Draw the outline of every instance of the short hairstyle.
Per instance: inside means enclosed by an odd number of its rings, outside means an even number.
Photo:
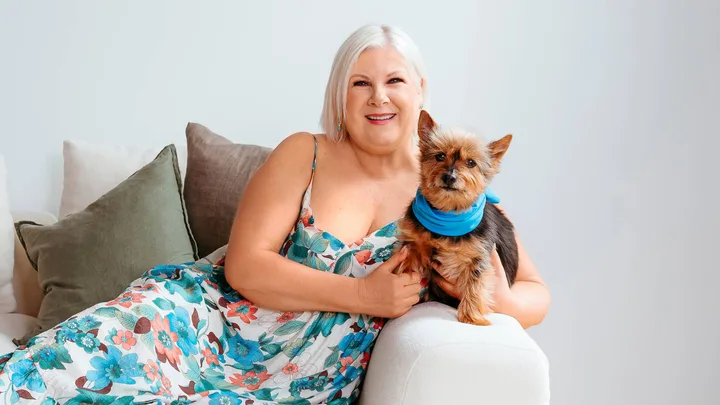
[[[427,80],[421,55],[418,48],[409,35],[396,27],[385,25],[365,25],[353,32],[340,47],[336,53],[326,87],[323,107],[321,115],[320,126],[330,140],[339,142],[347,135],[346,128],[343,124],[338,132],[337,123],[338,118],[345,123],[348,81],[352,70],[360,54],[368,48],[377,48],[389,45],[393,47],[403,56],[419,87],[424,80],[425,86],[422,90],[423,102],[425,102]]]

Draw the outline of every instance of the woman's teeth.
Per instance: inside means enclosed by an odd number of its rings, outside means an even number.
[[[392,118],[396,115],[394,114],[386,114],[388,115],[376,116],[367,116],[368,119],[373,120],[381,121],[382,120],[387,120]]]

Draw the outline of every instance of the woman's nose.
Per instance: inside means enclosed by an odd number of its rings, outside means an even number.
[[[376,86],[373,91],[370,101],[372,105],[380,106],[381,105],[387,104],[389,100],[385,91],[384,87],[380,86]]]

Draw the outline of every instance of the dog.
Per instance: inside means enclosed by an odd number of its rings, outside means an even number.
[[[515,282],[518,264],[518,253],[513,224],[494,204],[498,202],[488,189],[488,184],[499,171],[500,163],[512,140],[511,134],[489,143],[462,129],[445,129],[438,126],[427,111],[422,110],[418,119],[420,184],[416,195],[408,206],[405,215],[398,221],[398,250],[407,244],[408,256],[395,272],[417,271],[428,284],[421,301],[438,301],[457,309],[459,322],[477,325],[491,325],[486,315],[491,312],[493,288],[496,276],[491,261],[491,252],[495,248],[504,267],[509,285]],[[440,265],[447,279],[455,284],[462,293],[462,299],[458,300],[445,292],[434,280],[433,263]]]

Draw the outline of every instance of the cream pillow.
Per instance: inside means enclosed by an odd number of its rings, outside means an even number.
[[[163,146],[153,147],[134,145],[111,145],[93,144],[83,141],[65,140],[63,144],[63,168],[64,172],[63,185],[59,210],[59,219],[63,218],[70,214],[81,211],[93,202],[128,178],[132,174],[156,158]],[[187,147],[176,147],[178,160],[182,178],[184,179],[187,161]]]
[[[10,212],[9,203],[9,198],[7,192],[7,169],[5,165],[4,157],[0,153],[0,313],[10,313],[16,310],[16,301],[12,284],[14,264],[14,238],[15,232],[13,219]]]

